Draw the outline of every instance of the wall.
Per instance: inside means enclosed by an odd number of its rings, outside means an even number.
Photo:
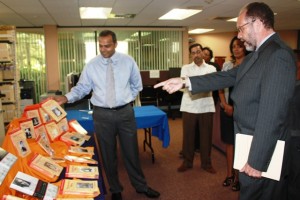
[[[227,33],[214,33],[208,34],[190,35],[190,37],[195,39],[195,42],[200,43],[203,47],[208,46],[213,50],[214,54],[214,56],[226,56],[226,60],[230,60],[230,55],[229,45],[231,40],[236,34],[236,32],[229,32]],[[277,31],[280,36],[287,44],[289,46],[293,49],[297,49],[298,31],[296,30],[292,31]]]
[[[183,43],[183,48],[182,52],[183,56],[183,64],[186,64],[190,62],[188,49],[189,45],[188,40],[189,37],[194,38],[196,42],[200,43],[203,47],[208,45],[213,51],[215,56],[226,56],[228,61],[230,57],[229,45],[230,41],[235,34],[235,32],[221,33],[210,34],[192,35],[188,35],[186,30],[183,35],[182,41]],[[58,43],[57,28],[54,26],[44,26],[46,46],[46,55],[47,77],[48,84],[47,86],[48,90],[59,90],[59,81],[58,48]],[[298,31],[280,31],[278,32],[284,41],[293,49],[297,48]],[[161,72],[161,77],[158,79],[149,79],[149,72],[142,72],[143,83],[146,85],[151,85],[159,81],[165,80],[168,76],[168,72]]]

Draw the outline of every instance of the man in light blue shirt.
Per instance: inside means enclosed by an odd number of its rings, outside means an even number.
[[[64,96],[55,97],[54,99],[60,104],[67,103],[72,103],[81,99],[92,91],[91,103],[93,104],[93,111],[94,127],[97,137],[97,141],[100,147],[103,164],[112,195],[112,200],[122,200],[121,192],[123,188],[119,180],[117,168],[117,136],[118,136],[122,153],[123,160],[131,182],[137,193],[142,193],[151,198],[158,198],[160,193],[148,187],[142,170],[140,164],[138,149],[136,123],[133,109],[130,103],[135,100],[136,97],[142,89],[142,82],[140,73],[137,65],[133,58],[127,55],[115,51],[117,44],[117,39],[115,33],[109,30],[100,32],[99,39],[100,54],[94,58],[84,67],[77,85],[71,89],[71,91]]]

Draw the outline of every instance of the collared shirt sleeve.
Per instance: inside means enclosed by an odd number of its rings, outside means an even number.
[[[143,88],[142,84],[142,80],[141,77],[140,72],[136,63],[134,61],[133,67],[130,78],[130,84],[133,98],[137,98],[136,97]]]
[[[89,76],[87,72],[87,67],[86,65],[81,73],[79,80],[75,87],[72,88],[70,92],[65,95],[67,97],[68,101],[68,103],[72,103],[81,99],[90,93],[92,89],[92,80]]]

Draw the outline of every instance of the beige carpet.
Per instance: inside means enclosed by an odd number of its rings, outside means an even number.
[[[200,158],[199,154],[196,154],[193,169],[187,171],[183,173],[178,173],[177,169],[180,165],[182,161],[179,157],[179,151],[181,150],[182,140],[182,125],[181,118],[176,118],[175,120],[169,119],[170,137],[171,139],[169,148],[163,148],[161,142],[156,137],[152,137],[152,141],[155,154],[155,163],[152,165],[150,149],[146,149],[144,153],[143,144],[144,134],[142,129],[138,131],[141,164],[149,186],[155,189],[161,193],[160,199],[163,200],[237,200],[239,192],[233,192],[230,187],[223,187],[222,183],[226,175],[226,163],[225,155],[214,148],[212,151],[212,163],[217,172],[216,174],[210,174],[200,168]],[[119,159],[119,172],[120,180],[124,187],[124,191],[122,192],[123,200],[144,200],[148,199],[143,195],[137,194],[131,185],[127,174],[121,159]],[[112,198],[109,189],[105,199],[109,200]],[[109,188],[107,182],[106,184],[108,190]]]

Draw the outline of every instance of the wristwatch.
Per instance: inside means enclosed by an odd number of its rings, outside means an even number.
[[[181,77],[182,83],[182,85],[183,83],[182,88],[185,88],[187,86],[186,83],[187,81],[185,77]]]

